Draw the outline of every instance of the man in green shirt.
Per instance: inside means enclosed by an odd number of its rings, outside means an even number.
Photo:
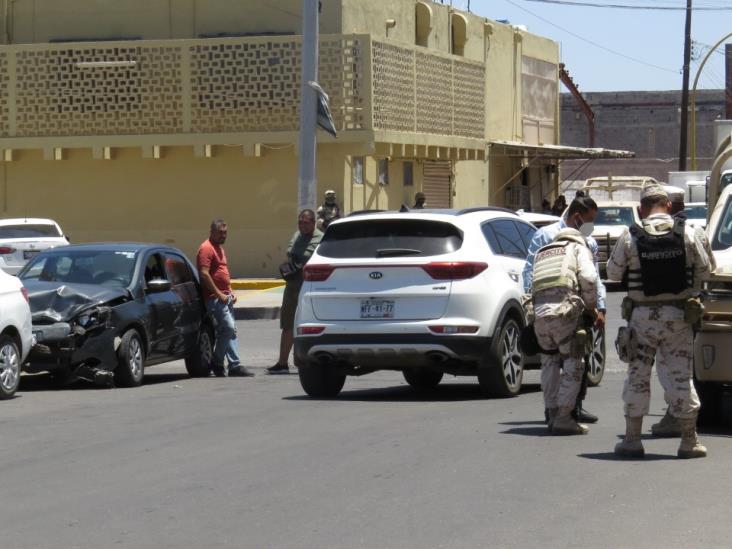
[[[293,337],[294,321],[299,295],[303,282],[302,269],[313,253],[323,237],[323,233],[316,228],[316,215],[311,209],[305,209],[298,215],[298,229],[290,240],[287,253],[289,268],[286,277],[286,283],[280,315],[280,322],[281,334],[279,358],[276,364],[267,369],[268,374],[289,374],[288,358],[293,345]]]

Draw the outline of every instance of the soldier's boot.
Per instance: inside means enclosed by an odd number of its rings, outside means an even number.
[[[654,437],[677,437],[681,436],[681,428],[678,419],[671,415],[667,409],[663,418],[657,423],[651,426],[651,432]]]
[[[567,436],[572,435],[583,435],[587,434],[589,430],[587,426],[576,422],[574,418],[571,415],[572,408],[559,408],[559,409],[555,418],[551,425],[551,431],[553,435]]]
[[[545,422],[549,430],[551,431],[558,412],[558,408],[545,408]]]
[[[642,417],[630,417],[626,416],[626,433],[624,439],[615,446],[614,451],[616,456],[628,458],[644,458],[644,448],[641,441]]]
[[[679,421],[681,428],[681,442],[677,454],[680,459],[689,459],[706,457],[707,453],[706,447],[700,444],[697,436],[696,423],[696,418],[691,419],[680,419]]]

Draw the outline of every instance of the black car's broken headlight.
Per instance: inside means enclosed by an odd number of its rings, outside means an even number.
[[[92,309],[85,311],[76,318],[74,323],[79,326],[87,330],[106,325],[111,315],[111,307],[97,307]]]

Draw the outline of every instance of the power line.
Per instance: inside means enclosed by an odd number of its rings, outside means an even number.
[[[579,7],[604,8],[634,10],[673,11],[686,11],[686,7],[674,6],[633,5],[625,4],[603,4],[595,2],[583,1],[561,0],[524,0],[522,1]],[[710,7],[698,7],[692,8],[692,11],[732,11],[732,7]]]
[[[627,55],[609,48],[591,40],[581,36],[550,21],[545,18],[534,13],[523,7],[511,0],[503,0],[506,2],[536,18],[578,39],[588,43],[596,47],[612,54],[640,64],[660,70],[676,74],[678,74],[678,70],[671,69],[653,64]]]

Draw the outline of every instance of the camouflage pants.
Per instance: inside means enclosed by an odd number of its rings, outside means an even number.
[[[545,408],[574,408],[584,372],[583,355],[574,349],[573,342],[578,325],[579,313],[563,317],[544,316],[536,318],[534,327],[539,344],[543,349],[550,350],[558,349],[558,354],[541,354],[541,384],[544,397]]]
[[[664,397],[671,415],[683,419],[696,417],[700,406],[699,400],[692,381],[693,355],[693,336],[691,326],[683,320],[684,314],[681,309],[670,306],[641,306],[633,310],[630,326],[636,332],[638,347],[635,356],[629,364],[628,374],[623,391],[623,396],[625,415],[631,417],[641,417],[648,414],[650,403],[650,391],[652,367],[655,359],[658,377],[664,391]]]

